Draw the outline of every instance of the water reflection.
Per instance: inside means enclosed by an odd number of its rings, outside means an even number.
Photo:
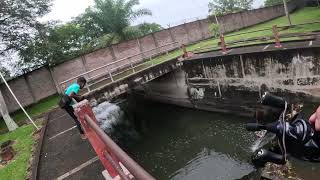
[[[233,159],[233,158],[225,154],[216,152],[210,149],[204,148],[203,151],[198,154],[195,158],[190,161],[182,168],[169,177],[172,179],[179,180],[181,179],[186,180],[202,179],[205,180],[210,179],[221,180],[225,180],[236,179],[240,177],[245,176],[249,174],[254,170],[252,166],[248,163]]]
[[[251,147],[255,139],[254,134],[246,131],[244,125],[249,119],[231,115],[221,114],[194,110],[165,105],[151,103],[146,105],[139,105],[145,109],[134,116],[145,122],[145,130],[140,140],[133,146],[129,150],[133,158],[158,179],[239,179],[255,170],[250,164]]]

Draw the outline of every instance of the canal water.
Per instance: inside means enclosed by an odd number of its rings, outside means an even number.
[[[119,106],[109,103],[105,103],[94,109],[101,125],[108,134],[112,134],[113,138],[142,166],[156,178],[162,180],[168,179],[199,180],[205,180],[209,179],[220,180],[243,179],[255,179],[252,174],[256,171],[249,161],[256,138],[254,134],[245,130],[244,125],[248,122],[252,122],[252,119],[232,115],[193,110],[174,106],[149,102],[138,102],[130,112],[122,111]],[[294,160],[294,169],[298,169],[297,174],[309,180],[319,179],[320,171],[319,164],[309,163]]]

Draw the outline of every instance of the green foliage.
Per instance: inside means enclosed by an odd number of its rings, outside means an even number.
[[[152,15],[149,9],[138,9],[133,6],[139,5],[139,0],[95,0],[95,5],[86,9],[84,13],[77,17],[71,22],[65,24],[55,25],[58,23],[50,23],[43,25],[39,28],[34,40],[29,42],[25,48],[21,49],[19,54],[21,58],[20,64],[18,64],[19,68],[29,71],[44,65],[45,64],[52,66],[68,59],[71,59],[93,50],[105,47],[111,44],[130,39],[137,38],[151,32],[158,31],[162,29],[160,25],[153,23],[145,23],[135,26],[131,26],[131,22],[144,15]]]
[[[49,24],[39,31],[34,40],[30,42],[26,48],[20,50],[21,64],[27,68],[31,69],[37,68],[45,64],[54,65],[60,62],[65,59],[71,58],[77,54],[82,50],[84,45],[86,41],[84,34],[85,34],[85,29],[78,25],[73,23],[66,23],[66,24],[54,26]]]
[[[219,35],[219,25],[217,24],[211,24],[209,27],[209,29],[213,37],[218,37]]]
[[[248,10],[252,8],[252,6],[253,0],[214,0],[211,2],[209,2],[209,12],[211,12],[211,14],[221,15],[225,14],[238,12],[244,10]]]
[[[142,36],[155,32],[162,30],[163,28],[162,26],[156,23],[141,23],[143,24],[139,24],[137,27],[139,30],[141,34],[140,35]]]
[[[283,4],[283,0],[265,0],[264,5],[266,7],[272,6],[280,4]],[[286,0],[288,2],[291,0]]]
[[[24,1],[18,0],[1,0],[0,3],[0,55],[4,55],[4,53],[10,50],[20,50],[31,38],[32,40],[32,35],[37,29],[40,25],[37,20],[40,17],[47,13],[49,10],[51,0],[27,0],[29,1],[23,0]]]
[[[9,79],[10,78],[10,74],[9,70],[5,68],[0,66],[0,72],[4,77],[5,79]],[[0,81],[1,82],[2,82],[1,78]]]
[[[95,5],[93,8],[89,8],[84,15],[91,18],[95,26],[102,30],[102,34],[110,34],[121,41],[123,40],[127,40],[131,38],[133,33],[136,33],[130,27],[131,22],[142,16],[148,15],[152,15],[151,11],[147,9],[138,9],[133,7],[139,4],[139,0],[127,0],[129,1],[121,0],[95,0]]]
[[[32,135],[34,131],[34,127],[31,125],[27,125],[19,128],[14,131],[11,132],[3,135],[0,135],[0,144],[8,140],[12,140],[16,141],[14,145],[13,144],[13,149],[17,152],[13,161],[11,162],[6,166],[1,169],[0,170],[0,175],[1,179],[6,180],[19,180],[26,179],[27,172],[28,162],[31,157],[32,151],[32,147],[35,143],[35,141]]]

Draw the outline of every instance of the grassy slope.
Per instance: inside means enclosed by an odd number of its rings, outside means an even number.
[[[32,146],[34,145],[35,141],[32,135],[35,129],[32,125],[25,125],[12,132],[2,135],[0,135],[0,144],[8,140],[14,140],[16,141],[13,147],[16,153],[13,161],[9,164],[0,170],[0,179],[7,180],[21,180],[25,179],[27,172],[27,168],[29,160],[31,156],[32,150]]]
[[[227,36],[230,35],[241,33],[258,30],[261,29],[272,28],[273,25],[281,26],[285,26],[289,24],[285,16],[282,17],[273,20],[246,28],[232,33],[226,34],[226,39],[225,37],[226,42],[231,41],[239,40],[239,39],[255,37],[264,36],[270,36],[272,35],[272,31],[264,31],[241,35],[230,37]],[[315,21],[320,21],[320,8],[316,7],[307,7],[297,11],[292,14],[291,15],[291,19],[293,24],[298,24]],[[301,32],[308,32],[318,30],[319,32],[320,28],[320,23],[316,24],[314,24],[306,25],[302,27],[295,27],[288,29],[290,30],[281,31],[280,34],[286,33]],[[195,50],[199,48],[213,47],[217,47],[217,45],[219,41],[219,39],[208,39],[210,40],[203,41],[199,43],[192,45],[188,47],[188,50],[191,51]]]
[[[29,106],[31,107],[26,108],[26,110],[32,118],[33,117],[34,117],[42,114],[53,108],[57,105],[59,98],[59,96],[57,95],[53,95],[55,96],[52,96],[40,101],[39,103]],[[27,118],[21,109],[18,111],[11,114],[11,115],[15,122],[19,124],[20,123],[24,120],[28,119]],[[4,129],[8,129],[6,127],[6,125],[3,120],[4,119],[0,119],[0,131],[3,131]]]

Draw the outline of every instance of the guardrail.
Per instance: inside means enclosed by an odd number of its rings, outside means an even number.
[[[85,100],[75,105],[75,112],[90,143],[94,149],[105,169],[103,173],[106,179],[120,179],[127,180],[131,179],[142,180],[155,180],[155,178],[153,177],[131,158],[98,126],[97,121],[88,101]]]
[[[282,33],[282,31],[286,30],[290,30],[291,28],[298,27],[302,27],[308,25],[315,24],[319,24],[320,22],[320,21],[315,21],[311,22],[307,22],[305,23],[282,26],[279,26],[275,25],[269,28],[265,28],[256,30],[243,32],[239,33],[232,33],[228,35],[221,34],[219,38],[220,40],[217,44],[216,46],[206,47],[201,47],[194,51],[194,53],[201,53],[207,51],[217,50],[221,50],[223,54],[227,54],[228,52],[228,48],[232,48],[249,44],[259,44],[272,41],[275,43],[275,47],[279,48],[280,46],[281,48],[281,42],[283,42],[285,38],[294,38],[305,37],[314,35],[315,33],[310,32],[296,33]],[[234,37],[239,36],[244,36],[247,35],[251,38],[239,38],[232,40],[227,40]],[[267,35],[253,36],[251,35],[255,33],[260,33],[263,32]]]
[[[69,82],[73,81],[79,77],[83,76],[87,76],[91,73],[101,70],[104,71],[88,78],[88,83],[86,87],[90,93],[91,90],[90,87],[95,85],[103,81],[105,81],[109,80],[114,83],[116,77],[119,75],[128,71],[135,73],[136,69],[143,65],[147,62],[151,62],[151,66],[153,66],[154,65],[152,59],[157,56],[161,54],[167,54],[171,51],[176,49],[180,47],[178,42],[172,42],[174,43],[169,43],[140,53],[127,57],[121,59],[104,65],[91,70],[68,79],[64,81],[59,83],[59,84],[61,91],[65,90],[66,86]],[[136,61],[132,59],[138,56],[145,56],[140,59],[138,57]],[[120,63],[122,64],[114,68],[110,67]],[[147,58],[146,54],[148,54]]]

